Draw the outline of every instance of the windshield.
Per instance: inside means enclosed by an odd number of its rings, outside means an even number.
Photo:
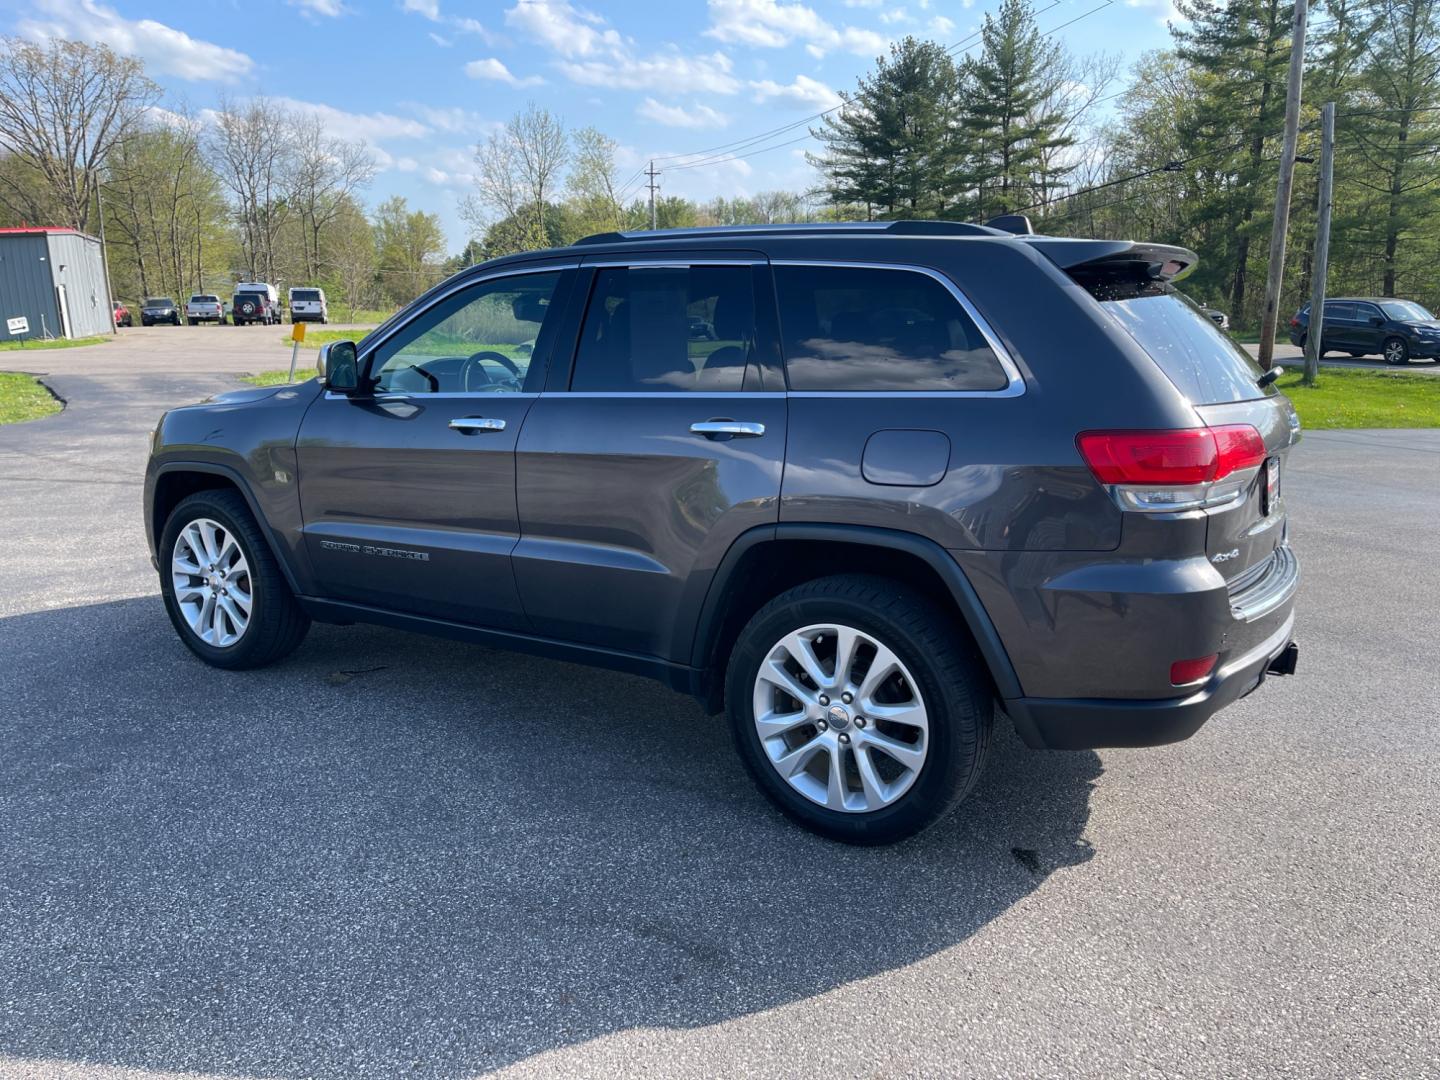
[[[1433,321],[1435,317],[1427,310],[1419,304],[1413,302],[1392,300],[1382,302],[1380,306],[1389,318],[1399,321]]]
[[[1210,404],[1262,398],[1274,393],[1273,388],[1261,388],[1256,381],[1264,373],[1252,357],[1209,319],[1193,302],[1172,289],[1154,294],[1124,299],[1103,299],[1102,305],[1161,368],[1169,379],[1194,404]]]

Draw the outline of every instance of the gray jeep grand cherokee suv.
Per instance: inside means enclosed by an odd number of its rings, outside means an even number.
[[[1218,710],[1294,664],[1292,601],[1299,570],[1286,538],[1284,459],[1299,436],[1297,414],[1242,351],[1170,285],[1195,264],[1191,251],[1141,243],[1051,238],[957,223],[902,222],[603,234],[565,249],[510,256],[456,274],[363,339],[327,346],[317,381],[236,392],[165,414],[155,434],[145,484],[145,519],[168,613],[182,641],[207,663],[231,669],[265,665],[296,649],[311,622],[372,622],[650,675],[728,714],[740,756],[759,787],[787,815],[817,832],[854,843],[890,842],[931,824],[975,784],[998,708],[1030,746],[1065,749],[1155,745],[1187,738]]]

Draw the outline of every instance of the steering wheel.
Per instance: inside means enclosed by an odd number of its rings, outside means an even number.
[[[482,350],[467,357],[462,366],[461,381],[465,391],[471,391],[472,373],[478,369],[485,377],[485,385],[493,385],[501,380],[493,379],[480,365],[489,362],[497,363],[509,372],[513,383],[518,386],[523,380],[523,374],[520,369],[510,358],[499,352],[490,350]]]

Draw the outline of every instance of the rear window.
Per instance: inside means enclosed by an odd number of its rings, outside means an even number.
[[[196,303],[218,303],[218,297],[213,295],[198,294],[191,297],[191,302]]]
[[[774,267],[786,369],[792,391],[994,391],[1004,389],[1010,382],[1003,367],[976,324],[950,290],[929,275],[902,269],[805,265]]]
[[[295,289],[290,291],[290,297],[292,301],[319,301],[321,297],[319,290],[313,289]]]
[[[1260,388],[1257,381],[1264,372],[1255,360],[1209,319],[1197,305],[1167,285],[1151,283],[1139,288],[1119,288],[1112,281],[1108,287],[1091,287],[1091,291],[1114,318],[1160,367],[1173,384],[1194,404],[1211,404],[1263,398],[1275,393],[1273,387]]]

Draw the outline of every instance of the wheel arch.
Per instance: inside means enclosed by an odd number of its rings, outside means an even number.
[[[787,523],[757,527],[735,539],[712,578],[700,610],[692,645],[691,664],[700,677],[700,698],[711,711],[720,710],[724,673],[716,674],[729,647],[754,612],[777,593],[802,582],[835,573],[858,572],[891,576],[932,592],[938,586],[948,598],[980,651],[999,698],[1021,697],[1020,684],[998,633],[962,568],[938,543],[913,533],[859,525]],[[885,563],[877,563],[876,555],[884,555]]]
[[[283,546],[277,542],[269,522],[241,473],[234,468],[213,462],[167,461],[156,468],[153,492],[148,510],[147,522],[157,560],[160,556],[159,548],[165,525],[177,505],[188,496],[204,491],[234,490],[242,497],[266,541],[292,592],[298,595],[301,591]]]

